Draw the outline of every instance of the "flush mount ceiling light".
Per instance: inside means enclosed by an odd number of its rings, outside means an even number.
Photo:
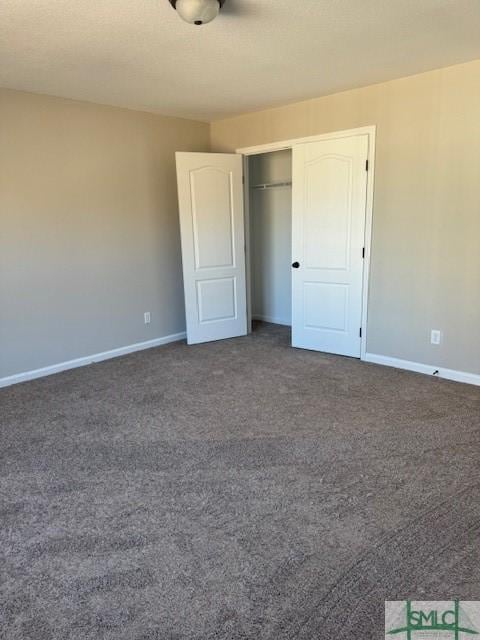
[[[200,25],[207,23],[213,20],[218,14],[225,1],[226,0],[169,0],[170,3],[180,16],[182,19],[191,24]]]

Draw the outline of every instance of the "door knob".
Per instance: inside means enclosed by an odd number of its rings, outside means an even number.
[[[299,268],[300,264],[298,261],[296,261],[292,263],[292,267],[295,268]]]

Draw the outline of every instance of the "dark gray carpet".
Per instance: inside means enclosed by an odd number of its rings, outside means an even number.
[[[12,639],[204,640],[209,639],[255,640],[384,638],[384,599],[480,599],[479,550],[480,510],[480,389],[338,357],[291,349],[286,329],[263,325],[252,336],[192,347],[177,343],[0,390],[1,416],[1,638]]]

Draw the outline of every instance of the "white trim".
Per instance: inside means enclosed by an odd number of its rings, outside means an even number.
[[[251,257],[250,210],[249,175],[249,165],[247,157],[243,156],[242,160],[243,168],[243,181],[244,203],[244,215],[245,251],[246,286],[247,318],[247,333],[252,333],[252,290]]]
[[[236,153],[248,156],[261,154],[274,151],[289,149],[298,144],[308,143],[313,142],[352,136],[355,135],[375,134],[376,124],[362,127],[338,131],[330,132],[323,134],[275,142],[236,149]]]
[[[371,254],[371,247],[373,220],[374,182],[375,166],[376,124],[362,127],[344,130],[306,137],[236,149],[236,153],[248,156],[293,148],[295,145],[341,138],[357,135],[368,135],[368,167],[365,218],[365,255],[363,273],[362,300],[362,315],[361,320],[362,332],[360,350],[360,360],[366,360],[366,351],[368,327],[368,307],[369,281]],[[249,193],[248,164],[244,157],[244,194],[246,226],[246,264],[250,265],[249,209],[248,211]],[[251,295],[248,291],[251,291],[249,280],[251,276],[247,266],[247,295]]]
[[[480,375],[472,373],[449,369],[435,366],[401,359],[372,353],[366,353],[364,360],[371,363],[407,370],[464,383],[480,386]]]
[[[252,317],[253,320],[257,320],[280,325],[287,326],[291,326],[291,322],[284,319],[279,318],[266,315],[256,314],[255,313]]]
[[[365,360],[367,349],[368,319],[369,283],[370,271],[373,218],[374,185],[375,167],[376,131],[376,126],[368,127],[368,158],[367,189],[365,219],[365,236],[364,240],[365,252],[363,271],[362,302],[362,313],[361,322],[362,330],[360,359]]]
[[[133,344],[103,352],[59,363],[45,367],[16,374],[2,378],[0,378],[0,388],[46,376],[67,370],[88,365],[94,363],[150,348],[185,339],[187,333],[181,332],[143,342]]]

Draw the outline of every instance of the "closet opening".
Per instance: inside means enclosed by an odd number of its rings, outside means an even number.
[[[249,317],[252,331],[260,330],[264,322],[291,328],[292,319],[292,279],[291,275],[292,263],[292,148],[247,156],[248,202],[246,221],[247,241],[247,297],[249,301]]]

